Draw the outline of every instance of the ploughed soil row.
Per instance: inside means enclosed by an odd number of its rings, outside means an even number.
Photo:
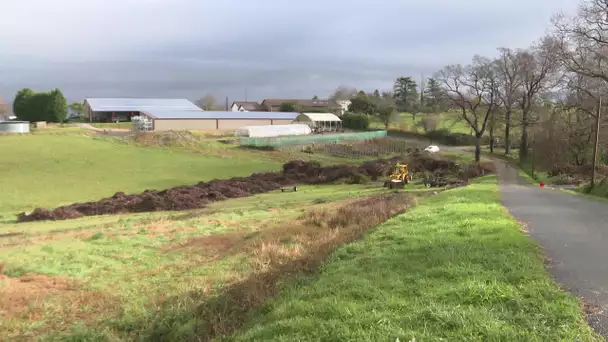
[[[30,213],[21,213],[18,217],[19,222],[50,220],[63,220],[96,215],[196,209],[205,207],[209,203],[234,198],[246,197],[279,189],[284,186],[299,184],[325,184],[341,180],[352,184],[365,182],[366,177],[375,180],[388,174],[396,162],[404,162],[403,156],[389,159],[380,159],[367,162],[359,166],[342,165],[323,167],[315,162],[293,161],[284,164],[282,172],[264,173],[254,174],[248,177],[237,177],[225,180],[214,180],[190,186],[181,186],[161,191],[147,190],[140,194],[127,194],[119,192],[111,197],[94,202],[80,203],[59,207],[53,210],[38,208]],[[479,167],[462,167],[450,161],[435,159],[419,155],[406,157],[411,172],[442,172],[452,174],[465,181],[470,177],[478,176],[482,171]],[[485,168],[484,173],[491,171]]]

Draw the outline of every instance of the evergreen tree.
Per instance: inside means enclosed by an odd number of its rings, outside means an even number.
[[[401,111],[408,111],[413,113],[417,110],[416,106],[418,99],[417,83],[410,77],[400,77],[395,81],[394,88],[394,97],[397,108]]]

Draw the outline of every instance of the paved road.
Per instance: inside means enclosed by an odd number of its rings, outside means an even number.
[[[527,185],[518,177],[516,169],[497,161],[497,165],[501,183],[502,202],[516,218],[524,223],[530,234],[543,248],[549,260],[548,269],[555,277],[558,283],[582,299],[592,312],[589,316],[589,324],[604,337],[608,337],[608,203],[594,201],[581,196],[571,195],[557,189],[540,188],[536,185]]]

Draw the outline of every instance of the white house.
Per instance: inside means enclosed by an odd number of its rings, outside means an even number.
[[[340,115],[342,115],[346,112],[348,111],[348,107],[350,106],[351,102],[350,100],[337,100],[336,103],[339,107],[340,111]]]
[[[251,112],[260,111],[265,111],[260,109],[260,104],[256,102],[240,101],[235,101],[230,108],[232,112],[248,112],[253,111]]]

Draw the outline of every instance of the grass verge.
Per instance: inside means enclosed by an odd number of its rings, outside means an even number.
[[[541,341],[575,340],[592,341],[600,340],[585,323],[577,300],[554,285],[543,265],[536,244],[522,233],[518,224],[501,206],[495,176],[490,176],[471,186],[446,192],[425,201],[407,213],[390,220],[362,240],[340,248],[323,267],[319,277],[301,277],[283,290],[280,298],[267,302],[264,307],[251,315],[253,319],[248,326],[230,339],[238,341],[353,340],[370,341],[394,340],[398,337],[401,341],[470,340]]]

